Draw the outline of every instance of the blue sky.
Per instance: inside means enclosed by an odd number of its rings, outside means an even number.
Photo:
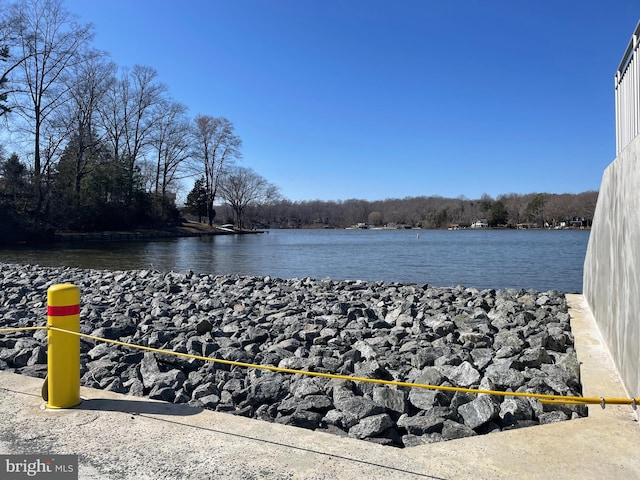
[[[67,8],[95,26],[95,46],[108,52],[119,66],[147,65],[156,69],[172,96],[189,107],[189,113],[228,117],[243,141],[241,165],[251,168],[279,187],[283,196],[292,200],[377,199],[431,196],[478,198],[485,193],[493,197],[508,193],[574,193],[598,189],[603,171],[615,156],[614,75],[640,14],[639,0],[392,0],[112,0],[106,1],[66,0]]]

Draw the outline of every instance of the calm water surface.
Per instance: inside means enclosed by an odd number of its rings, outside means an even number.
[[[589,235],[589,231],[520,231],[472,230],[450,231],[415,230],[271,230],[266,234],[188,238],[143,242],[121,242],[59,246],[55,249],[0,249],[0,262],[117,270],[136,269],[154,269],[164,271],[185,271],[190,269],[199,273],[252,275],[288,278],[299,277],[350,279],[427,284],[434,286],[448,286],[461,285],[478,288],[523,288],[544,291],[552,289],[567,292],[581,292],[584,259]]]

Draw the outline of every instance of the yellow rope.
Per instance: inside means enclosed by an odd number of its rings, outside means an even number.
[[[94,336],[53,327],[49,327],[50,329],[76,335],[85,338],[166,355],[171,355],[198,360],[248,368],[262,369],[276,372],[355,381],[361,382],[414,388],[418,388],[447,391],[519,397],[527,397],[540,399],[544,403],[559,403],[584,404],[601,404],[603,399],[596,398],[541,394],[521,392],[511,392],[432,385],[368,378],[292,369],[227,360],[171,351],[131,344],[115,340],[110,340]],[[616,404],[627,404],[640,403],[640,399],[611,398],[605,399],[605,403]]]
[[[368,378],[300,370],[248,363],[177,352],[127,343],[116,340],[112,340],[50,326],[46,327],[2,328],[0,332],[6,331],[37,330],[49,329],[79,336],[79,337],[112,344],[166,355],[170,355],[197,360],[247,368],[261,369],[281,373],[297,374],[318,377],[356,381],[360,382],[414,388],[430,389],[435,390],[516,397],[538,398],[542,403],[555,404],[592,404],[633,405],[640,404],[640,398],[604,398],[541,394],[522,392],[511,392],[424,384]]]
[[[4,328],[0,328],[0,333],[9,332],[27,331],[38,330],[47,330],[47,326],[42,326],[38,327],[24,327],[8,328],[10,327]]]

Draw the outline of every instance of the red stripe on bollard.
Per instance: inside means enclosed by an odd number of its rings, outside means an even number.
[[[80,306],[78,303],[77,305],[61,306],[48,306],[48,316],[63,316],[76,315],[80,313]]]

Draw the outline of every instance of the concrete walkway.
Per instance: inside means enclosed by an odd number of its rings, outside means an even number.
[[[66,410],[45,410],[40,395],[42,380],[0,371],[0,454],[79,454],[79,479],[339,479],[514,479],[640,479],[640,459],[638,452],[640,429],[630,406],[589,406],[589,418],[404,449],[378,446],[367,442],[178,405],[168,404],[91,389],[82,388],[83,403],[77,408]],[[582,378],[585,396],[627,397],[582,295],[568,295],[577,352],[582,365]]]

